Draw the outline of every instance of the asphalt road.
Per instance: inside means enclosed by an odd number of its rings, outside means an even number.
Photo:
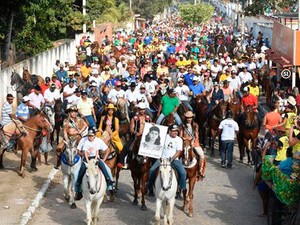
[[[261,202],[257,190],[252,190],[253,173],[253,169],[247,165],[241,164],[235,160],[232,170],[221,168],[219,157],[213,158],[208,158],[206,177],[203,182],[198,182],[195,188],[194,199],[194,217],[188,217],[186,213],[182,211],[182,200],[176,200],[176,206],[174,210],[174,224],[186,224],[195,225],[202,224],[219,225],[223,224],[234,225],[250,225],[257,224],[262,225],[267,224],[267,218],[258,216],[261,212]],[[99,224],[108,225],[132,225],[153,224],[155,211],[155,198],[147,198],[146,203],[148,207],[148,211],[141,211],[140,204],[137,206],[132,204],[133,194],[132,180],[129,171],[121,171],[119,190],[114,202],[102,203],[100,211],[100,220]],[[84,200],[77,202],[78,209],[71,209],[67,203],[63,200],[63,188],[61,180],[61,171],[56,176],[40,205],[29,224],[34,225],[46,224],[49,225],[86,225],[85,216],[86,218]],[[238,152],[236,147],[235,154]]]

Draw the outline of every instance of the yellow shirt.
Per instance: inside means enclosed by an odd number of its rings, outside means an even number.
[[[297,142],[299,143],[296,143],[293,147],[293,152],[292,150],[293,153],[298,152],[300,152],[300,141]],[[295,129],[294,128],[294,133],[296,137],[298,135],[300,131]]]
[[[228,78],[230,78],[230,76],[225,75],[227,74],[222,74],[219,79],[220,81],[221,82],[227,79]]]
[[[164,66],[166,67],[163,68],[159,66],[157,69],[157,76],[160,77],[164,72],[165,75],[169,74],[169,70],[168,67]]]
[[[257,86],[253,87],[250,85],[248,85],[249,89],[250,89],[249,92],[255,96],[258,97],[259,95],[259,87]]]
[[[286,155],[287,149],[289,146],[289,140],[287,136],[284,136],[279,139],[283,144],[283,147],[279,150],[277,150],[277,154],[276,155],[275,160],[280,161],[282,161],[286,159],[287,157]]]
[[[82,78],[85,79],[92,73],[92,71],[91,67],[82,66],[80,70]]]
[[[92,115],[93,101],[91,98],[87,98],[86,102],[85,100],[84,102],[81,98],[78,102],[77,105],[77,107],[79,111],[83,116],[87,116]]]
[[[294,120],[297,116],[297,114],[293,112],[288,112],[287,115],[287,119],[285,124],[285,128],[288,129],[290,129],[294,124]]]
[[[182,66],[186,66],[186,60],[180,61],[179,59],[176,63],[177,68],[178,67]]]

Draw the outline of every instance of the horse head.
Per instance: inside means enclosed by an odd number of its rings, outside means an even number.
[[[12,86],[16,85],[21,86],[24,82],[19,74],[15,72],[12,72],[10,85]]]
[[[125,120],[126,118],[129,122],[130,121],[127,108],[126,104],[126,100],[123,98],[118,98],[116,105],[118,114],[119,114],[120,120]]]
[[[55,99],[54,110],[55,114],[61,114],[62,112],[62,108],[63,104],[61,100],[62,99],[57,99],[56,101]]]
[[[193,148],[192,141],[188,140],[185,140],[183,143],[183,157],[182,161],[184,166],[187,166],[192,162],[193,158]]]
[[[87,167],[85,175],[87,180],[87,184],[90,194],[94,194],[98,192],[99,192],[100,188],[100,180],[99,178],[100,174],[98,170],[98,162],[95,160],[97,159],[92,159],[87,163],[86,164]]]
[[[77,149],[76,142],[76,141],[71,140],[68,142],[64,141],[66,146],[66,148],[64,152],[64,154],[66,158],[66,163],[70,166],[72,166],[76,164]]]
[[[40,111],[37,111],[37,112],[34,117],[31,118],[35,118],[33,122],[35,124],[40,128],[43,129],[45,129],[51,133],[53,131],[53,127],[47,118],[47,116],[44,112]]]
[[[215,109],[215,115],[216,115],[218,119],[222,120],[226,118],[226,114],[227,110],[228,102],[224,101],[220,101],[218,104],[218,105]]]
[[[254,124],[255,118],[255,114],[254,110],[252,106],[247,106],[245,112],[245,125],[248,126],[252,126]]]
[[[49,120],[49,121],[53,127],[55,124],[55,114],[54,110],[51,105],[46,105],[43,107],[43,111],[47,116]]]
[[[159,171],[161,182],[162,190],[167,191],[171,188],[172,184],[172,180],[173,178],[174,172],[172,171],[171,160],[170,158],[166,159],[160,159],[160,164]]]
[[[175,124],[175,118],[173,113],[170,113],[169,115],[165,117],[162,123],[163,125],[168,126],[174,124]]]

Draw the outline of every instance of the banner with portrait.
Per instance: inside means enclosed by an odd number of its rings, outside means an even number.
[[[167,135],[168,127],[166,126],[158,125],[149,123],[145,123],[145,125],[139,149],[139,155],[141,155],[149,157],[158,159],[161,157],[163,150],[164,143]]]

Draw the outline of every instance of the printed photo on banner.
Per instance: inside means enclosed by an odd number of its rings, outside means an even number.
[[[147,156],[153,158],[160,158],[162,154],[164,143],[167,133],[168,127],[149,123],[145,123],[145,126],[139,150],[139,155]]]

